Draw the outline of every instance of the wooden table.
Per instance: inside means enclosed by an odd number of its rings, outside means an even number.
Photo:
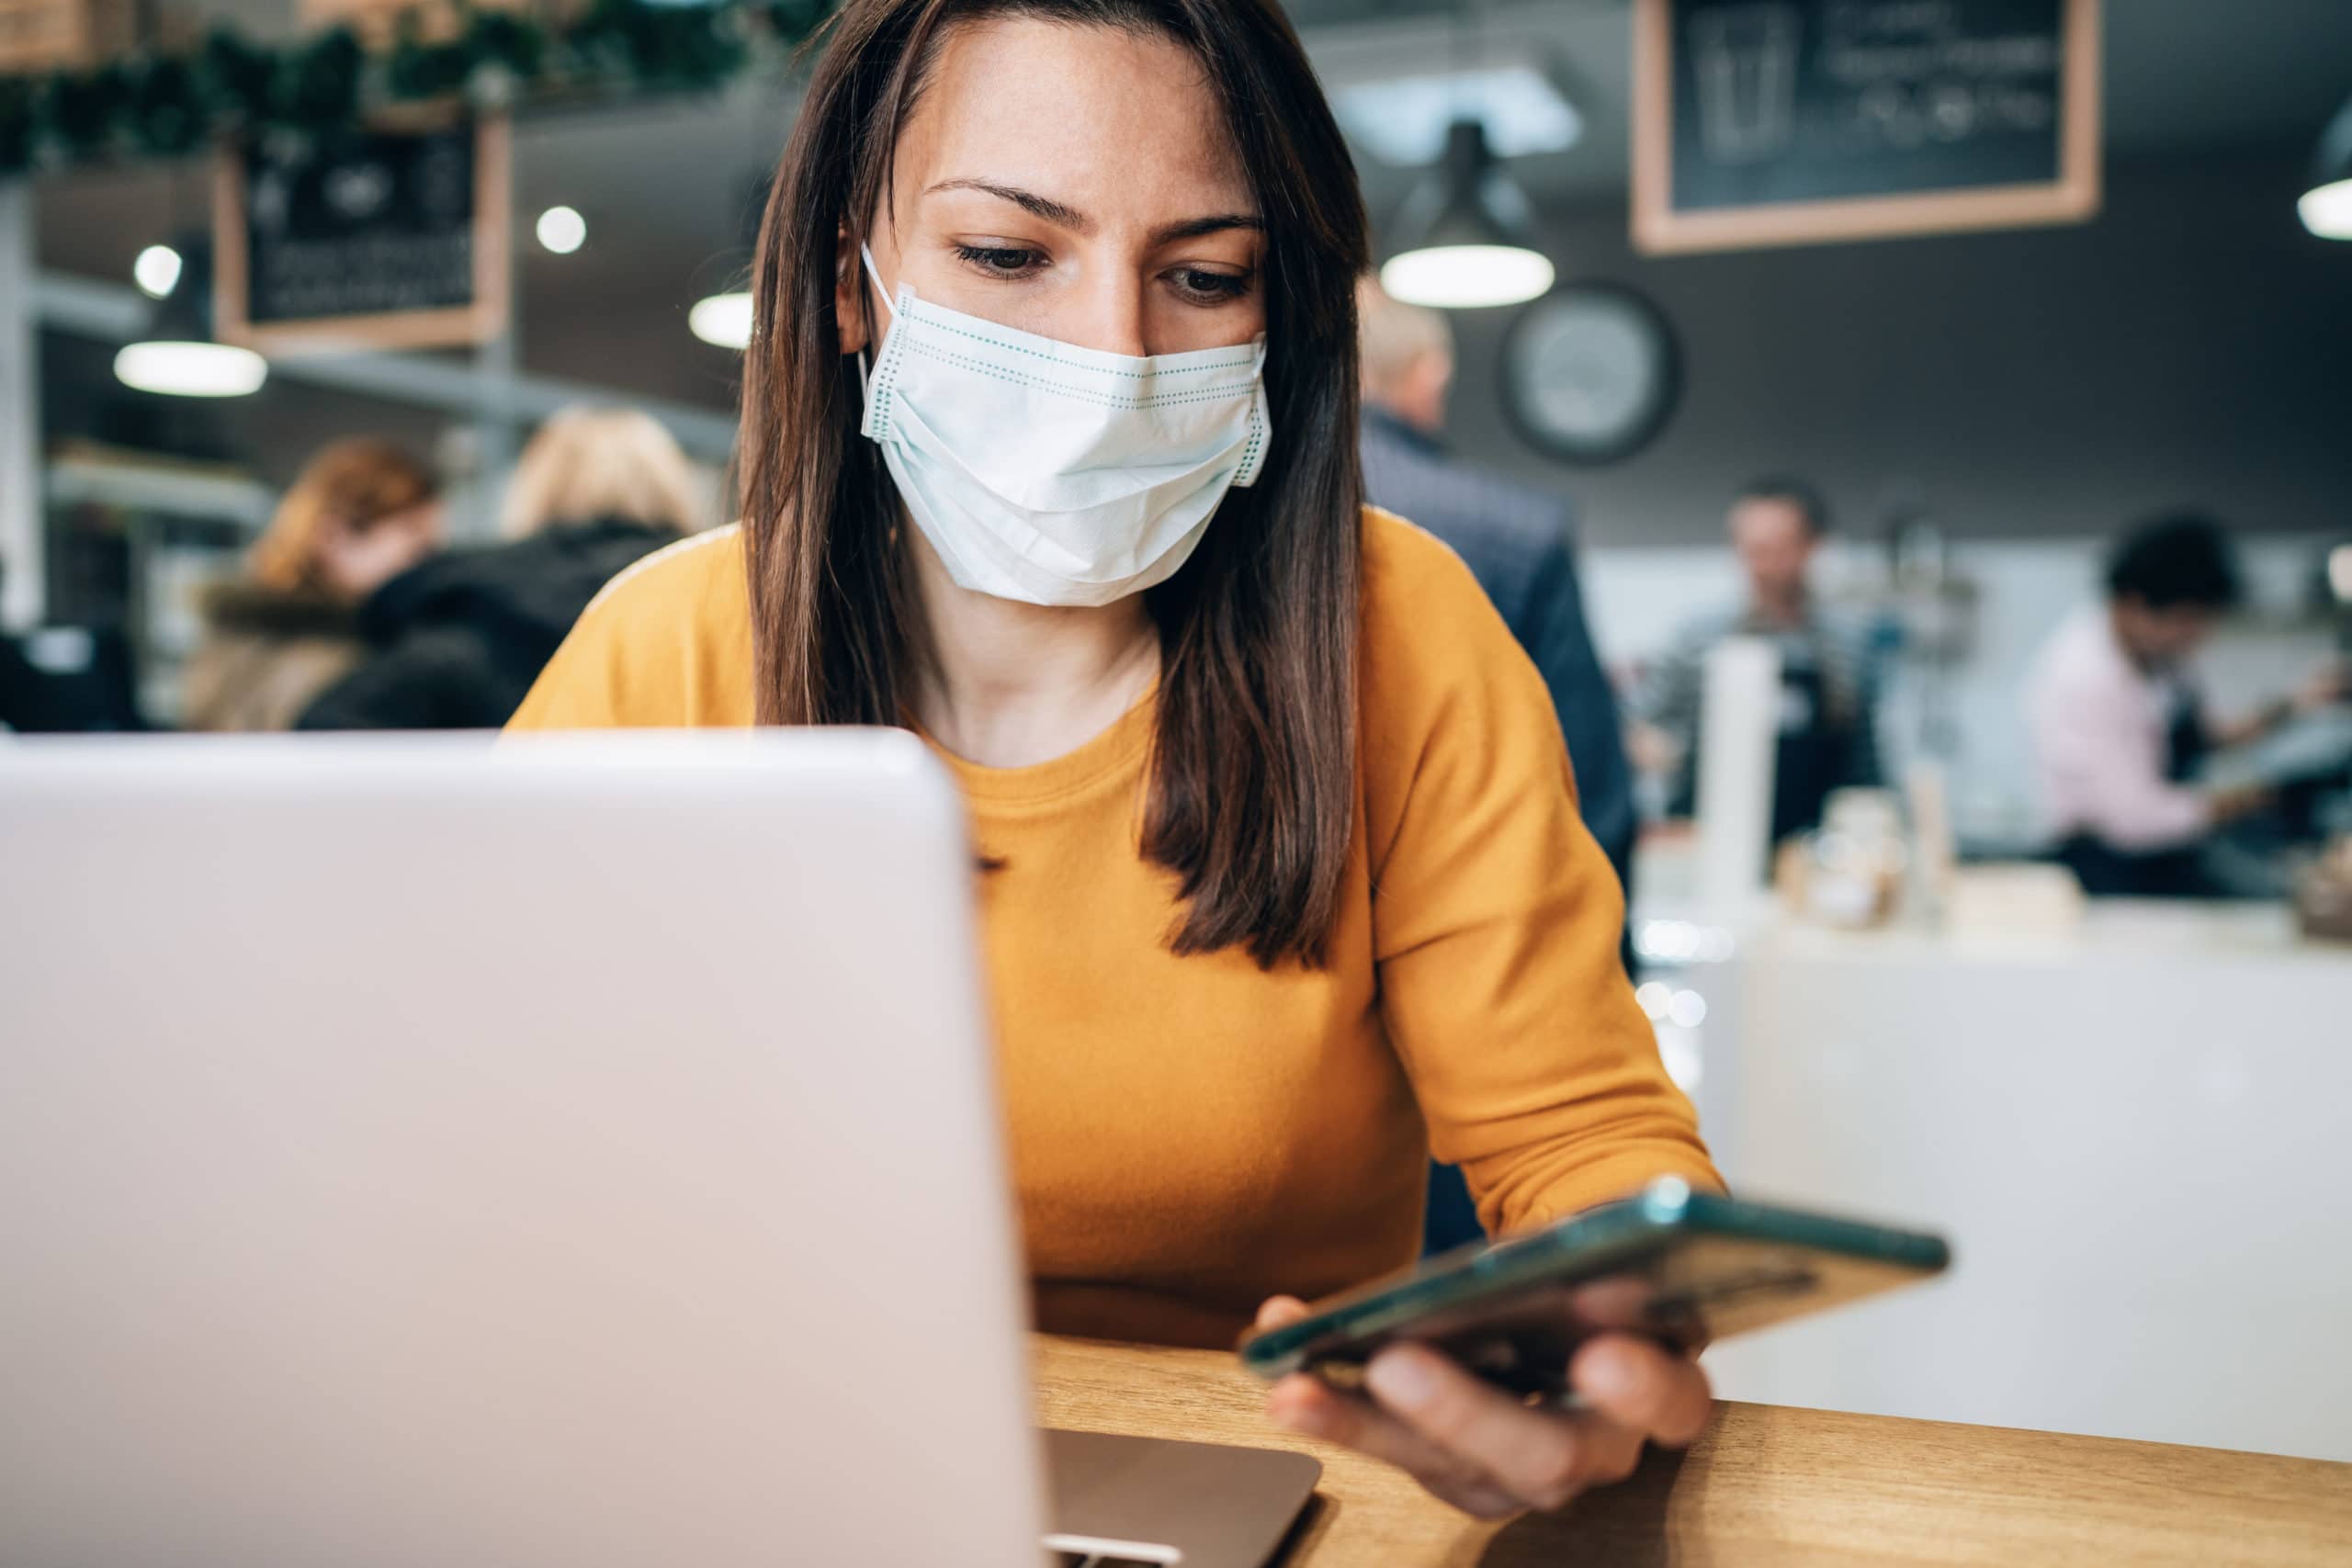
[[[1039,1419],[1048,1426],[1302,1450],[1326,1465],[1317,1499],[1283,1562],[1285,1568],[1497,1568],[1518,1563],[1770,1568],[1782,1564],[2324,1564],[2352,1565],[2352,1465],[2245,1453],[1724,1402],[1710,1429],[1687,1454],[1653,1453],[1632,1482],[1590,1495],[1564,1512],[1495,1524],[1472,1520],[1429,1497],[1401,1473],[1335,1448],[1277,1431],[1261,1419],[1262,1390],[1224,1354],[1038,1337],[1035,1352]]]

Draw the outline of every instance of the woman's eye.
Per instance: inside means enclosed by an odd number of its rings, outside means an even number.
[[[1015,277],[1035,270],[1045,263],[1043,254],[1034,249],[1020,247],[958,245],[956,249],[959,259],[986,275],[1001,277]]]
[[[1187,267],[1175,269],[1169,276],[1179,293],[1196,302],[1206,304],[1220,304],[1245,297],[1252,285],[1252,276],[1247,273],[1232,274]]]

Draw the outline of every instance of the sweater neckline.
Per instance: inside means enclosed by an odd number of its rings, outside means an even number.
[[[1006,807],[1043,805],[1076,795],[1130,769],[1148,750],[1156,725],[1159,682],[1156,678],[1134,705],[1104,728],[1069,752],[1040,762],[1014,768],[989,767],[957,756],[910,717],[907,725],[950,767],[967,798],[977,805]]]

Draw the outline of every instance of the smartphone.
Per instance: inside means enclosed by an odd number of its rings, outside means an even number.
[[[1693,1191],[1685,1181],[1667,1178],[1634,1198],[1591,1210],[1534,1233],[1433,1258],[1412,1272],[1316,1303],[1304,1321],[1246,1337],[1238,1351],[1249,1370],[1268,1380],[1303,1370],[1351,1388],[1376,1350],[1397,1339],[1430,1343],[1499,1386],[1529,1395],[1564,1393],[1570,1357],[1586,1338],[1601,1332],[1631,1330],[1685,1349],[1838,1305],[1938,1274],[1950,1266],[1950,1248],[1939,1236]]]

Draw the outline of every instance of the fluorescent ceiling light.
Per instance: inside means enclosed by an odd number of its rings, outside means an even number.
[[[115,358],[115,372],[124,384],[139,390],[163,395],[219,398],[247,395],[258,390],[266,378],[267,362],[258,354],[244,348],[211,343],[187,341],[144,341],[125,345]]]
[[[1554,264],[1540,253],[1512,245],[1449,245],[1401,253],[1381,267],[1382,289],[1399,301],[1437,309],[1467,309],[1517,304],[1542,295],[1552,287],[1555,275]]]
[[[182,274],[183,261],[179,253],[167,244],[151,244],[143,249],[135,259],[132,270],[133,278],[138,288],[151,298],[161,299],[172,292]]]
[[[1582,116],[1546,75],[1529,64],[1503,68],[1386,79],[1341,87],[1334,95],[1334,111],[1349,137],[1382,162],[1400,167],[1433,163],[1444,150],[1449,126],[1457,119],[1474,118],[1483,123],[1491,150],[1503,159],[1565,151],[1581,140]]]
[[[2314,236],[2335,240],[2352,240],[2352,176],[2314,186],[2298,198],[2298,211],[2303,224]]]
[[[690,310],[688,326],[695,337],[713,345],[739,351],[747,348],[752,332],[752,299],[749,291],[735,291],[711,295],[695,303]]]
[[[536,227],[537,237],[544,248],[556,254],[570,254],[580,249],[585,239],[586,226],[581,214],[571,207],[560,205],[547,209],[538,218]]]

